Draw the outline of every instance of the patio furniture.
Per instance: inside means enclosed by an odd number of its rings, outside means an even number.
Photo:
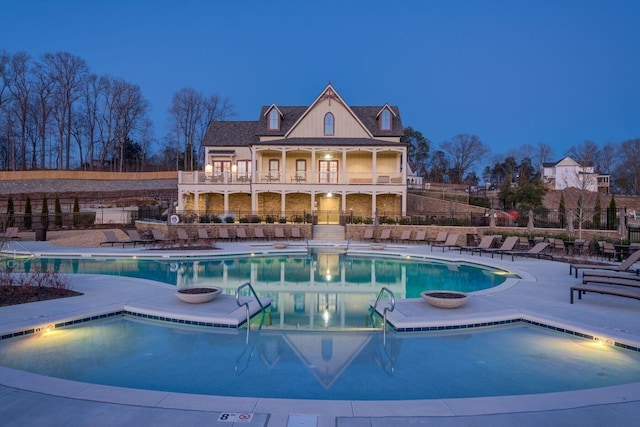
[[[640,300],[640,289],[613,285],[589,284],[580,284],[570,287],[570,303],[573,304],[574,300],[574,292],[578,292],[578,299],[582,299],[582,295],[588,292],[631,298]]]
[[[198,235],[198,241],[203,243],[201,244],[207,244],[215,248],[215,244],[216,240],[214,237],[210,236],[207,229],[205,228],[199,228],[197,229]]]
[[[605,265],[587,264],[570,264],[569,272],[570,276],[574,272],[576,279],[578,276],[578,269],[584,270],[591,269],[597,270],[624,271],[634,271],[638,274],[640,274],[640,269],[632,269],[633,265],[640,260],[640,251],[636,251],[629,256],[626,260],[619,264],[615,265],[609,264]]]
[[[463,250],[466,251],[470,251],[473,256],[473,252],[479,252],[484,249],[488,249],[492,246],[495,239],[495,235],[487,235],[482,237],[481,241],[475,246],[460,246],[460,254]]]
[[[152,229],[151,232],[152,232],[153,240],[155,245],[164,247],[168,245],[172,245],[175,243],[175,239],[172,238],[163,234],[159,229]]]
[[[134,243],[130,240],[121,240],[116,236],[115,231],[111,230],[103,230],[103,234],[105,235],[106,241],[100,242],[99,246],[102,246],[104,244],[110,244],[112,247],[117,244],[118,245],[122,244],[123,249],[127,243],[132,244]]]
[[[387,241],[391,240],[391,230],[389,229],[383,229],[380,234],[380,236],[378,240],[383,241]]]
[[[189,245],[191,243],[191,239],[188,235],[188,234],[185,230],[181,228],[177,228],[176,231],[177,237],[176,241],[181,247]]]
[[[367,228],[364,230],[363,241],[369,240],[373,240],[374,238],[374,229],[372,228]]]
[[[128,229],[124,231],[126,232],[133,243],[135,248],[136,244],[139,244],[145,245],[148,243],[152,243],[154,242],[150,239],[146,239],[141,237],[137,230],[132,229]]]
[[[218,228],[218,238],[224,240],[230,241],[234,240],[234,239],[229,232],[229,231],[226,227],[222,226]]]
[[[640,275],[632,273],[609,271],[589,271],[583,273],[583,284],[590,283],[596,283],[614,285],[627,286],[640,288]]]
[[[11,227],[7,227],[4,233],[0,236],[2,240],[7,240],[20,239],[18,232],[19,231],[18,227],[13,226]]]
[[[412,231],[410,230],[403,230],[403,231],[399,239],[397,239],[397,241],[402,242],[409,242],[411,238]]]
[[[434,244],[443,244],[447,239],[448,233],[445,231],[442,231],[438,232],[435,238],[436,239],[429,239],[429,243],[433,245]]]
[[[257,239],[269,240],[269,238],[265,233],[263,228],[261,227],[256,227],[254,231],[254,237]]]
[[[513,252],[519,240],[518,236],[508,236],[499,248],[492,248],[482,249],[478,251],[481,257],[483,253],[491,253],[492,259],[494,256],[494,254],[499,253],[501,256],[501,260],[503,257],[503,253]]]
[[[459,239],[459,234],[455,233],[453,233],[448,235],[446,241],[443,243],[435,244],[435,243],[431,245],[431,250],[432,252],[434,247],[441,247],[443,251],[443,253],[445,248],[451,249],[452,248],[458,248],[461,246],[457,244],[458,237]]]
[[[542,242],[537,244],[533,247],[527,251],[516,251],[504,252],[507,254],[511,254],[513,262],[517,256],[526,257],[534,257],[538,259],[543,258],[548,258],[553,260],[553,255],[549,254],[545,252],[549,249],[550,243],[548,242]]]
[[[421,243],[422,242],[426,242],[426,230],[419,230],[415,233],[417,234],[411,239],[411,242]]]
[[[296,227],[295,227],[291,229],[291,236],[289,236],[293,239],[302,239],[302,236],[300,228]]]
[[[240,227],[236,229],[236,240],[248,240],[248,236],[244,227]]]
[[[274,237],[275,239],[279,239],[286,240],[286,236],[284,228],[280,227],[275,227],[274,232]]]

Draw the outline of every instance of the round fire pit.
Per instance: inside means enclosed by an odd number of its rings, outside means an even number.
[[[457,308],[467,303],[468,297],[465,293],[452,291],[432,290],[434,291],[425,291],[421,292],[421,296],[431,305],[440,308]]]
[[[185,302],[194,304],[198,303],[202,303],[210,301],[217,297],[222,291],[222,289],[218,287],[196,287],[192,288],[187,288],[179,289],[176,293],[178,298]]]
[[[276,249],[284,249],[288,247],[288,244],[286,243],[281,242],[277,242],[273,244],[273,247]]]

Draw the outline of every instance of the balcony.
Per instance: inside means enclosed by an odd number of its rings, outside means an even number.
[[[368,172],[347,172],[343,173],[295,171],[284,173],[280,171],[258,171],[252,176],[248,174],[226,173],[216,175],[198,171],[180,171],[179,176],[179,185],[193,185],[220,186],[257,184],[290,185],[325,185],[330,184],[362,186],[372,185],[391,186],[397,186],[404,185],[402,172],[379,172],[375,174]]]

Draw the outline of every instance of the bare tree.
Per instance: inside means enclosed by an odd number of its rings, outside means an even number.
[[[83,85],[88,72],[88,67],[83,59],[66,52],[59,52],[54,54],[48,53],[44,55],[43,60],[46,64],[55,86],[54,90],[56,102],[55,116],[58,123],[58,169],[69,168],[70,164],[70,156],[73,116],[73,106],[80,97]]]
[[[640,138],[637,138],[625,141],[620,145],[620,149],[623,160],[619,169],[620,177],[627,183],[625,191],[629,194],[640,194],[640,162],[637,160],[640,159]]]
[[[40,154],[39,158],[40,168],[44,169],[46,165],[46,156],[47,152],[46,147],[47,133],[50,121],[51,114],[53,107],[52,102],[52,98],[54,87],[54,83],[45,65],[39,62],[35,64],[32,69],[33,79],[33,103],[32,116],[37,128],[38,138],[40,145]],[[35,153],[32,167],[36,168],[37,156]]]
[[[210,123],[214,121],[224,120],[234,114],[232,104],[228,98],[223,98],[216,94],[206,96],[192,88],[182,88],[173,95],[171,108],[169,110],[172,133],[176,135],[179,148],[184,147],[184,170],[193,170],[197,168],[197,162],[195,157],[201,150],[200,144]]]
[[[442,149],[448,154],[452,168],[451,182],[460,184],[465,176],[475,164],[484,158],[490,151],[489,147],[482,142],[476,135],[461,134],[454,136],[451,140],[446,141],[441,144]]]
[[[123,172],[125,158],[124,154],[125,146],[132,138],[132,135],[135,131],[140,130],[145,123],[146,117],[149,107],[148,103],[143,96],[139,86],[117,79],[114,83],[114,104],[116,115],[116,138],[118,142],[119,152],[119,171]]]

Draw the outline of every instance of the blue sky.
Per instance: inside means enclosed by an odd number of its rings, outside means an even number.
[[[349,105],[399,105],[404,125],[421,131],[435,146],[459,133],[477,134],[496,155],[525,144],[545,142],[552,146],[557,159],[570,147],[589,139],[600,145],[640,137],[640,36],[636,29],[640,18],[640,1],[603,0],[407,1],[265,1],[3,0],[0,4],[3,20],[0,30],[0,48],[12,53],[24,51],[37,58],[47,52],[67,51],[86,60],[93,73],[116,76],[139,85],[153,108],[151,114],[158,140],[166,134],[167,112],[173,93],[185,86],[231,98],[239,120],[257,120],[261,105],[309,105],[330,81]]]

